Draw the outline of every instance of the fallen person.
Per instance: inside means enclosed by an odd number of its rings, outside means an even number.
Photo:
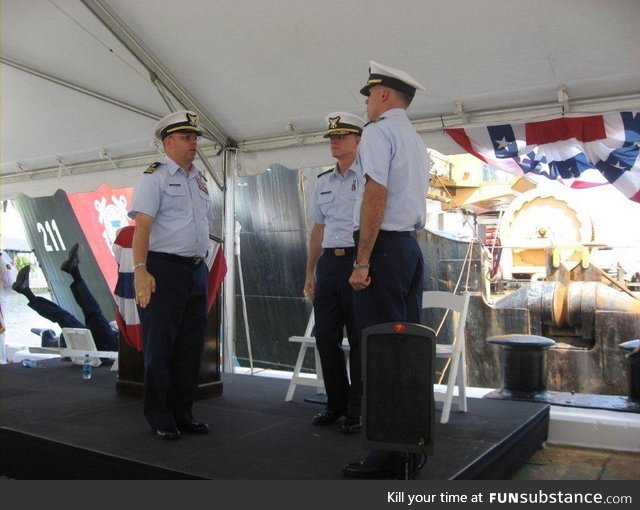
[[[43,297],[35,295],[29,286],[30,265],[24,266],[19,272],[11,288],[16,292],[25,296],[28,300],[28,306],[34,310],[43,317],[58,324],[62,328],[85,328],[91,331],[97,350],[102,351],[118,351],[119,333],[104,316],[98,303],[82,278],[79,268],[78,244],[74,244],[70,249],[68,257],[62,264],[60,270],[72,276],[73,280],[70,285],[70,289],[85,318],[84,323],[77,319],[74,315],[53,302]],[[66,346],[62,338],[60,346]]]

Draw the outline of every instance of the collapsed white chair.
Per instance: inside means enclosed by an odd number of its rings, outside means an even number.
[[[101,362],[100,358],[113,359],[114,363],[111,370],[116,371],[117,369],[118,351],[98,351],[93,338],[91,331],[85,328],[62,328],[61,332],[64,337],[67,348],[60,348],[60,354],[65,357],[70,357],[75,364],[83,364],[85,355],[89,355],[92,366],[99,366]]]
[[[466,352],[465,327],[470,297],[470,293],[466,292],[459,295],[450,292],[436,291],[424,291],[423,296],[423,309],[437,308],[445,310],[445,315],[441,324],[447,319],[447,315],[451,314],[451,330],[453,334],[451,344],[438,342],[441,327],[432,327],[436,332],[436,358],[449,358],[446,392],[434,391],[435,400],[443,402],[441,423],[448,423],[452,404],[456,403],[458,411],[467,412],[466,389],[467,382],[466,367]],[[457,393],[453,390],[457,389]]]

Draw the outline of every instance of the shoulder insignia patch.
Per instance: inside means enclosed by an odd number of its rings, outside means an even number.
[[[149,166],[143,173],[146,174],[150,174],[154,173],[157,168],[161,165],[161,162],[155,162]]]

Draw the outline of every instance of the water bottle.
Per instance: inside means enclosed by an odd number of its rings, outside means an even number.
[[[83,379],[86,380],[91,379],[92,375],[92,368],[91,361],[88,354],[85,354],[83,365]]]
[[[22,360],[22,365],[25,367],[32,368],[36,368],[37,366],[36,361],[28,358]]]

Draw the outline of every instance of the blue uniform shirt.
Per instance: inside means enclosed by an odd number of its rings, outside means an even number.
[[[363,175],[368,177],[387,188],[387,199],[381,229],[389,231],[413,231],[423,228],[426,222],[426,195],[429,181],[430,159],[424,143],[412,125],[404,109],[397,108],[386,111],[381,118],[365,126],[358,149],[357,163]],[[364,187],[361,187],[357,195],[354,217],[355,229],[359,228],[360,216]]]
[[[209,223],[213,217],[212,207],[205,178],[193,164],[190,169],[189,176],[170,158],[166,157],[153,170],[154,164],[141,176],[135,187],[129,216],[134,219],[138,211],[154,218],[149,241],[149,250],[189,257],[199,256],[204,258],[209,247]]]
[[[308,216],[309,223],[324,224],[324,233],[322,243],[322,248],[354,247],[353,234],[353,223],[354,209],[357,191],[363,184],[361,173],[356,171],[356,162],[345,172],[344,176],[340,175],[337,165],[332,170],[319,175],[314,191],[313,202],[309,209]]]

